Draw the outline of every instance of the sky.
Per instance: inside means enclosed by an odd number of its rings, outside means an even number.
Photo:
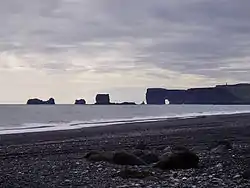
[[[158,0],[9,0],[0,0],[0,84],[1,88],[0,97],[0,103],[25,103],[28,98],[38,97],[42,99],[55,98],[57,103],[73,103],[76,98],[85,98],[88,103],[93,103],[97,93],[110,93],[111,101],[131,101],[140,102],[144,100],[147,87],[182,88],[210,86],[228,83],[250,82],[250,1],[245,0]]]

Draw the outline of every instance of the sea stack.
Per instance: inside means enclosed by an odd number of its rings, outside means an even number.
[[[33,98],[35,99],[29,99],[27,102],[28,105],[46,105],[44,104],[49,105],[54,105],[55,103],[55,102],[54,98],[50,98],[49,100],[45,101],[42,100],[37,98]]]
[[[110,99],[109,94],[97,94],[96,97],[96,103],[94,104],[101,105],[109,105],[110,103]]]
[[[80,105],[85,105],[86,103],[87,102],[83,99],[78,99],[80,100],[75,100],[75,104]]]

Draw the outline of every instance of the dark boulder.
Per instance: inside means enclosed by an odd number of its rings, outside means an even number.
[[[141,171],[129,169],[125,169],[113,175],[113,177],[120,177],[124,179],[143,179],[149,177],[151,177],[153,174],[151,172],[147,171]]]
[[[78,99],[80,100],[75,100],[75,104],[82,105],[86,104],[86,101],[83,99]]]
[[[106,105],[111,104],[110,101],[110,99],[109,94],[97,94],[96,97],[96,103],[94,104],[102,105]]]
[[[158,155],[157,155],[153,153],[150,152],[145,154],[139,157],[141,158],[141,159],[148,164],[150,164],[155,163],[159,161],[159,159]]]
[[[91,151],[87,153],[86,153],[84,157],[84,158],[89,159],[89,157],[93,156],[91,155],[101,154],[101,152],[95,151]]]
[[[194,153],[190,151],[187,149],[181,148],[183,149],[176,150],[174,151],[173,149],[172,153],[162,154],[164,155],[160,157],[160,161],[157,163],[156,163],[155,167],[165,170],[172,169],[182,169],[197,168],[198,166],[199,161],[199,157]]]
[[[167,157],[173,153],[185,152],[189,152],[189,151],[186,147],[182,146],[170,146],[166,147],[163,151],[164,153],[161,157],[160,155],[160,159],[166,158]]]
[[[111,152],[100,152],[92,151],[88,153],[85,156],[86,159],[90,161],[97,162],[101,161],[112,162],[113,160],[113,153]]]
[[[55,103],[55,102],[54,98],[52,98],[48,99],[50,100],[44,101],[40,99],[35,98],[33,99],[29,99],[27,102],[28,105],[40,105],[49,104],[54,105]]]
[[[146,163],[141,159],[133,154],[123,151],[119,152],[115,152],[113,157],[113,161],[115,164],[124,165],[146,165]]]
[[[146,163],[149,164],[151,164],[159,161],[159,158],[157,154],[153,153],[150,151],[141,150],[137,149],[138,150],[133,151],[133,154],[138,157]]]
[[[219,154],[220,153],[226,153],[230,150],[234,148],[233,147],[232,145],[229,141],[225,140],[221,140],[223,141],[219,141],[214,144],[212,144],[214,145],[210,147],[210,152],[213,153]]]
[[[135,149],[144,150],[149,149],[147,145],[143,142],[142,141],[138,143],[135,147]]]
[[[244,171],[242,175],[243,178],[246,179],[250,179],[250,170],[249,169],[245,171]]]
[[[133,151],[132,154],[138,157],[140,157],[145,154],[143,150],[137,149]]]

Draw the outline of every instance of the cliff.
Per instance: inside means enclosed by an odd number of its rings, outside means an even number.
[[[54,105],[55,103],[55,102],[54,98],[50,98],[49,100],[45,101],[44,101],[40,99],[35,98],[33,99],[29,99],[27,102],[27,104],[32,105],[45,105],[43,104],[48,105],[46,104]]]
[[[214,87],[202,88],[192,88],[185,90],[170,90],[162,88],[151,88],[147,89],[146,98],[147,104],[165,104],[165,100],[168,100],[170,104],[230,104],[250,104],[250,84],[237,84],[235,85],[219,85]]]

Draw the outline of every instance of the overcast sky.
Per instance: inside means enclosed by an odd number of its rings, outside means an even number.
[[[193,87],[210,86],[218,84],[244,82],[250,82],[250,0],[130,0],[0,0],[0,84],[1,88],[0,103],[25,103],[28,98],[38,97],[44,99],[55,97],[57,103],[73,103],[76,98],[85,98],[87,102],[92,103],[97,93],[111,93],[111,101],[133,101],[140,102],[144,100],[145,91],[147,87],[182,88]]]

